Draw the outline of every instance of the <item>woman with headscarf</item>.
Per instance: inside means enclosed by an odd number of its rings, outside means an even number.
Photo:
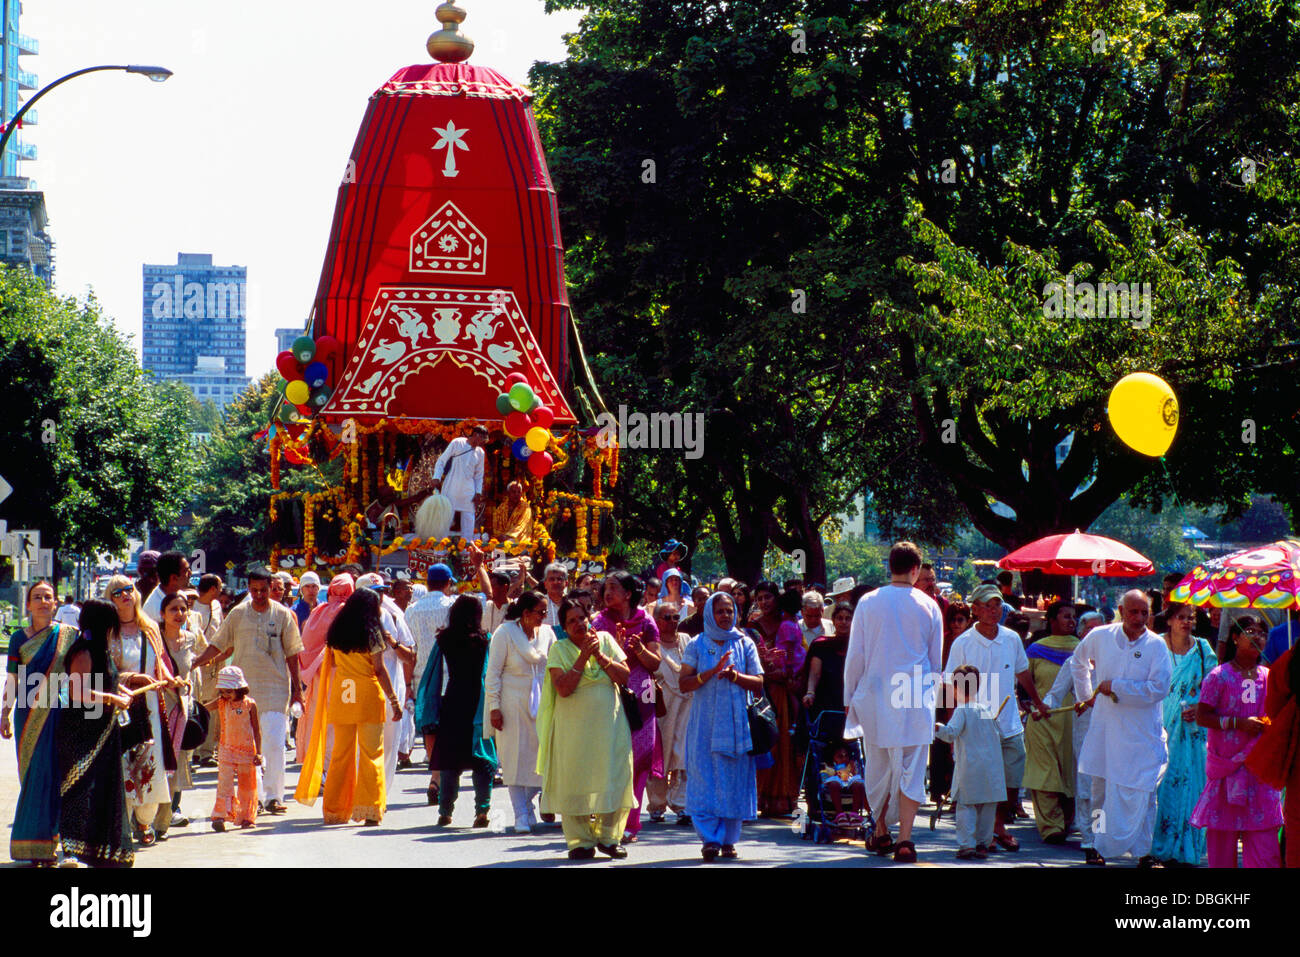
[[[537,769],[543,778],[542,810],[560,814],[570,859],[591,859],[597,850],[617,860],[628,856],[622,842],[627,817],[634,803],[632,739],[616,688],[626,683],[629,673],[624,653],[611,634],[594,630],[582,604],[569,597],[560,602],[561,635],[548,654],[548,673],[538,717],[539,748]]]
[[[169,772],[175,773],[175,756],[172,748],[163,746],[166,741],[164,689],[174,689],[179,683],[169,665],[169,657],[156,624],[143,612],[141,595],[128,577],[118,575],[111,578],[106,589],[118,616],[118,624],[108,641],[109,652],[123,687],[136,693],[130,712],[130,724],[121,732],[124,740],[125,786],[128,806],[133,813],[136,841],[143,846],[153,845],[170,823],[171,811]]]
[[[765,689],[777,718],[778,734],[771,755],[771,764],[764,768],[761,760],[758,774],[759,816],[786,817],[794,811],[799,788],[799,770],[790,731],[797,714],[794,695],[798,675],[802,668],[805,654],[802,641],[802,633],[795,621],[802,600],[796,592],[786,593],[793,605],[784,609],[780,606],[782,592],[774,582],[762,581],[754,588],[754,603],[746,630],[755,643],[763,666]]]
[[[484,736],[484,684],[490,636],[482,630],[483,605],[472,595],[460,595],[449,608],[447,626],[440,631],[417,694],[416,725],[423,735],[435,738],[429,759],[431,769],[440,771],[438,827],[450,825],[463,771],[471,771],[475,795],[475,828],[488,828],[492,785],[497,766],[494,740]]]
[[[658,640],[658,627],[644,609],[633,605],[642,592],[639,579],[625,571],[617,571],[606,577],[605,606],[593,623],[595,630],[611,634],[625,654],[631,671],[626,687],[637,699],[642,727],[632,733],[634,764],[633,786],[636,803],[628,817],[625,843],[635,842],[641,826],[641,810],[648,781],[652,773],[662,775],[662,749],[659,741],[655,707],[655,690],[654,675],[661,663]]]
[[[118,675],[108,651],[108,637],[118,626],[118,617],[111,602],[93,598],[83,605],[79,620],[81,634],[67,651],[69,706],[61,716],[57,731],[58,780],[61,797],[60,830],[64,853],[95,867],[130,867],[134,859],[131,824],[125,797],[119,711],[130,707],[131,697],[117,691]]]
[[[548,610],[546,594],[526,590],[506,611],[506,620],[493,635],[490,641],[485,679],[486,707],[494,735],[503,783],[507,786],[513,808],[515,833],[538,829],[534,801],[541,789],[543,778],[536,772],[538,745],[536,721],[546,673],[547,656],[556,639],[551,627],[543,623]]]
[[[77,629],[54,621],[56,599],[52,585],[45,580],[27,588],[26,608],[31,624],[15,630],[9,635],[7,669],[0,715],[0,737],[8,739],[16,735],[20,788],[10,843],[10,856],[16,861],[51,867],[57,858],[60,809],[56,740],[59,710],[50,693],[64,673],[66,655],[78,637]],[[48,690],[38,694],[41,681]]]
[[[313,721],[314,709],[318,700],[319,683],[316,679],[322,662],[329,628],[355,589],[355,583],[351,574],[344,572],[334,576],[329,583],[325,600],[312,609],[301,634],[303,650],[299,655],[299,676],[306,688],[303,701],[303,714],[299,717],[295,739],[296,753],[300,760],[307,750]],[[326,763],[328,763],[328,741],[326,747]]]
[[[736,627],[735,607],[730,596],[718,592],[705,603],[704,632],[690,642],[683,657],[679,686],[684,693],[694,693],[688,726],[686,810],[702,842],[703,860],[738,858],[736,846],[743,822],[757,815],[756,761],[749,753],[752,746],[747,709],[749,696],[763,690],[763,672],[755,641]]]

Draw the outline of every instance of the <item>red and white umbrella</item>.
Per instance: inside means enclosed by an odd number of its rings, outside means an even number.
[[[1030,543],[1010,553],[997,563],[1000,568],[1015,571],[1040,570],[1052,575],[1075,576],[1140,577],[1153,574],[1154,566],[1151,561],[1121,542],[1102,536],[1076,532],[1050,535]]]

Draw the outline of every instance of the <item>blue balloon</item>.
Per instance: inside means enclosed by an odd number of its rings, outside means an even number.
[[[532,454],[532,450],[528,447],[524,438],[517,438],[512,445],[512,453],[516,459],[522,461],[528,458]]]
[[[304,372],[304,379],[310,387],[316,388],[327,384],[329,377],[329,370],[325,363],[319,362],[313,362],[307,366]]]

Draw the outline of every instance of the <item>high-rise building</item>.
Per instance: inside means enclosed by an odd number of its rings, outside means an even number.
[[[142,367],[156,378],[177,381],[187,386],[201,402],[211,398],[219,407],[226,405],[250,384],[245,372],[247,269],[242,266],[214,266],[211,254],[178,254],[176,265],[143,265],[143,316]]]
[[[294,341],[299,338],[306,335],[305,328],[280,328],[275,330],[275,334],[277,342],[277,354],[286,351],[290,350]]]
[[[29,269],[48,286],[52,285],[53,267],[53,242],[46,231],[48,219],[43,192],[30,189],[28,179],[21,177],[0,177],[0,262]]]
[[[38,42],[21,34],[18,23],[23,8],[20,0],[0,0],[0,74],[0,123],[7,125],[21,107],[20,92],[30,94],[38,88],[38,77],[20,67],[19,56],[38,54]],[[37,157],[36,147],[23,141],[21,131],[17,131],[6,146],[5,153],[0,159],[0,176],[8,177],[18,176],[18,159],[33,160]],[[37,112],[28,112],[23,119],[23,126],[36,126]]]

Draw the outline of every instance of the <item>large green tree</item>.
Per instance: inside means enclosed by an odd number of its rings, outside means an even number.
[[[869,492],[883,532],[941,542],[965,513],[986,536],[1009,548],[1041,534],[1088,524],[1131,486],[1138,500],[1159,505],[1173,482],[1184,499],[1242,507],[1252,487],[1297,499],[1283,463],[1297,446],[1294,325],[1297,89],[1300,25],[1295,2],[871,2],[788,0],[726,5],[704,0],[549,0],[548,9],[587,8],[566,61],[534,68],[538,115],[557,183],[576,309],[607,404],[636,410],[683,409],[707,414],[703,457],[628,455],[629,491],[653,493],[624,514],[633,527],[697,518],[706,508],[732,571],[752,575],[768,543],[806,553],[810,577],[823,577],[820,529],[860,491]],[[1161,373],[1180,391],[1185,419],[1166,471],[1120,446],[1103,420],[1107,390],[1118,377],[1141,368]],[[1152,283],[1150,324],[1079,311],[1049,318],[1044,287],[1067,278]],[[1070,436],[1072,452],[1058,465],[1055,448]],[[995,498],[1016,510],[1009,520],[993,508]]]
[[[163,524],[176,517],[191,491],[194,458],[188,430],[188,393],[180,385],[155,382],[142,372],[131,344],[102,313],[93,297],[84,302],[54,296],[29,272],[0,266],[0,432],[5,450],[3,473],[15,491],[0,507],[11,528],[31,527],[42,531],[42,544],[67,553],[86,554],[124,549],[128,531],[147,523]]]

